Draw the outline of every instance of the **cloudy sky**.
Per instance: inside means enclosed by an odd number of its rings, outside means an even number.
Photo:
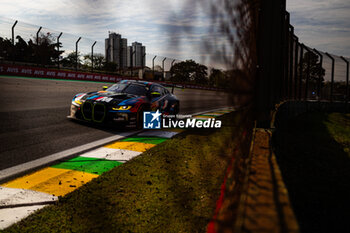
[[[287,9],[291,15],[291,23],[295,28],[295,33],[301,40],[305,44],[323,51],[327,51],[334,54],[350,57],[350,0],[289,0],[287,3]]]
[[[14,20],[20,21],[16,27],[16,34],[26,37],[34,36],[39,25],[44,27],[43,32],[50,31],[51,33],[55,30],[57,35],[60,31],[64,32],[61,38],[65,51],[74,50],[75,42],[79,35],[83,37],[79,45],[83,51],[88,52],[90,47],[94,40],[98,41],[95,50],[104,54],[104,40],[108,35],[108,31],[113,31],[121,34],[128,39],[128,44],[137,41],[146,45],[146,52],[152,54],[158,55],[157,59],[161,59],[159,56],[166,56],[172,58],[184,59],[193,58],[199,61],[204,56],[200,52],[201,40],[205,36],[210,23],[208,17],[206,17],[202,7],[199,7],[195,4],[187,8],[184,4],[189,0],[112,0],[49,0],[37,0],[33,1],[21,0],[1,0],[0,14],[3,22],[0,26],[0,36],[5,36],[10,37],[11,27]],[[177,42],[178,47],[168,42]],[[191,28],[191,31],[186,32],[186,28]],[[153,59],[149,55],[148,58]]]
[[[64,32],[61,40],[66,51],[74,50],[75,40],[80,36],[84,37],[80,43],[80,48],[88,53],[92,42],[99,41],[94,49],[103,54],[104,40],[110,31],[114,31],[127,38],[129,44],[134,41],[138,41],[146,45],[147,53],[165,56],[172,58],[185,59],[192,58],[198,61],[205,59],[206,55],[205,51],[201,50],[203,38],[208,36],[207,30],[211,25],[206,7],[194,0],[192,5],[188,5],[189,0],[73,0],[1,0],[0,15],[0,37],[10,37],[11,27],[14,20],[20,20],[15,31],[24,37],[30,37],[35,35],[38,25],[44,27],[43,32],[48,31],[57,35],[60,31]],[[291,14],[291,22],[302,42],[312,47],[335,54],[350,56],[350,0],[288,0],[287,9]],[[169,44],[170,41],[177,42],[178,48],[173,43]]]

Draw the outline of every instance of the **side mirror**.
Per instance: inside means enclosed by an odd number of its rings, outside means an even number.
[[[104,86],[103,85],[102,90],[104,90],[108,89],[108,86]]]
[[[151,95],[152,100],[154,98],[156,98],[161,96],[161,93],[157,92],[152,92]]]

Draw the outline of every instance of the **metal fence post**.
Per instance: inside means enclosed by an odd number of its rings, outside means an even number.
[[[321,78],[322,74],[320,72],[318,81],[317,94],[320,101],[321,95]],[[319,61],[320,67],[321,69],[323,66],[323,56],[319,51],[314,48],[313,50],[315,51],[320,58],[320,63]]]
[[[257,70],[254,100],[256,114],[255,115],[258,122],[258,127],[270,127],[271,119],[271,113],[275,108],[276,104],[280,102],[284,98],[285,86],[285,68],[287,60],[286,57],[286,35],[288,31],[286,27],[286,10],[285,1],[271,0],[273,1],[262,1],[259,5],[257,23],[258,21],[256,43],[257,41]]]
[[[349,61],[347,60],[342,56],[339,57],[345,62],[347,67],[346,70],[346,100],[345,98],[346,104],[346,108],[347,110],[347,105],[349,101]]]
[[[293,80],[293,64],[294,42],[293,38],[294,32],[294,27],[291,25],[289,25],[290,31],[289,35],[290,43],[290,47],[289,51],[290,55],[289,62],[289,86],[288,95],[288,99],[291,99],[292,94]]]
[[[92,70],[91,72],[95,71],[94,70],[94,56],[93,49],[95,45],[97,42],[98,41],[95,41],[92,46],[91,49],[91,56]]]
[[[60,44],[59,40],[63,33],[61,32],[57,38],[57,47],[58,55],[57,66],[58,64],[58,69],[60,69]]]
[[[325,54],[332,60],[332,65],[331,78],[331,82],[330,101],[333,102],[333,94],[334,78],[334,72],[335,64],[335,60],[331,55],[326,52]]]
[[[289,87],[288,88],[289,82],[289,44],[289,30],[290,20],[290,16],[289,12],[286,11],[285,13],[284,32],[284,60],[285,58],[284,62],[283,67],[284,65],[284,79],[283,83],[284,87],[284,93],[282,99],[285,100],[286,98],[287,100]]]
[[[41,26],[40,26],[36,34],[36,44],[38,47],[39,43],[39,34],[42,28]]]
[[[41,26],[40,26],[36,34],[36,45],[37,45],[36,49],[37,51],[36,52],[38,53],[39,41],[39,34],[42,28]],[[39,66],[39,58],[38,54],[37,55],[36,53],[37,59],[37,66]]]
[[[170,71],[171,73],[171,80],[173,76],[173,74],[172,69],[173,65],[176,60],[174,59],[171,63]]]
[[[156,54],[155,56],[152,60],[152,68],[153,80],[155,78],[154,75],[154,61],[157,56]]]
[[[299,46],[299,41],[298,37],[294,36],[295,42],[295,54],[294,61],[295,59],[294,64],[295,62],[294,69],[294,98],[296,101],[297,97],[297,89],[298,79],[297,81],[298,77],[298,62]]]
[[[18,22],[17,20],[16,20],[12,27],[12,44],[15,45],[14,36],[14,29]]]
[[[304,44],[300,44],[300,53],[299,70],[299,90],[298,94],[299,96],[298,95],[299,102],[301,100],[302,86],[303,68],[303,54]]]
[[[12,27],[12,46],[13,44],[12,53],[12,59],[14,65],[16,59],[15,58],[15,44],[14,33],[14,29],[18,22],[17,20],[16,20]]]
[[[76,42],[76,72],[78,69],[78,44],[81,39],[81,37],[79,37],[79,38]]]
[[[163,77],[162,80],[163,82],[165,79],[164,74],[165,76],[164,63],[167,58],[165,57],[162,61]]]
[[[311,58],[310,55],[313,54],[311,50],[306,46],[304,45],[306,50],[308,51],[306,52],[310,52],[309,53],[307,61],[307,73],[305,85],[305,93],[304,100],[307,100],[308,98],[308,89],[309,85],[310,73],[310,64],[311,66],[310,62]]]

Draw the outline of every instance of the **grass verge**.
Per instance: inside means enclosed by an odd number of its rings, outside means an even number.
[[[238,140],[237,136],[241,134],[242,130],[239,126],[240,114],[232,113],[221,117],[223,127],[219,129],[202,129],[188,130],[172,139],[158,145],[139,156],[93,180],[84,186],[60,199],[58,203],[43,209],[5,230],[5,232],[204,232],[209,221],[213,214],[228,163]]]
[[[283,128],[277,130],[274,136],[276,154],[284,180],[286,184],[292,204],[302,232],[350,232],[348,221],[349,217],[348,211],[350,191],[350,114],[334,113],[325,113],[315,112],[301,115],[288,121]]]

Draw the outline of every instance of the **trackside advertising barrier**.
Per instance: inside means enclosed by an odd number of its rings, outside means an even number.
[[[38,67],[22,66],[7,64],[0,64],[0,75],[20,76],[52,79],[75,80],[89,81],[108,82],[118,82],[124,79],[132,79],[136,80],[137,78],[133,77],[121,76],[102,74],[91,73],[85,72],[79,72],[62,70],[54,69],[42,68]],[[180,84],[181,87],[187,88],[209,90],[221,90],[221,89],[196,85],[188,84]],[[157,82],[161,84],[179,86],[178,84],[168,82],[152,81],[153,82]]]
[[[54,79],[77,80],[89,81],[112,82],[118,82],[126,77],[108,75],[96,74],[81,72],[68,71],[43,68],[35,67],[20,66],[4,64],[0,64],[0,74],[16,76],[36,77],[41,78]]]

